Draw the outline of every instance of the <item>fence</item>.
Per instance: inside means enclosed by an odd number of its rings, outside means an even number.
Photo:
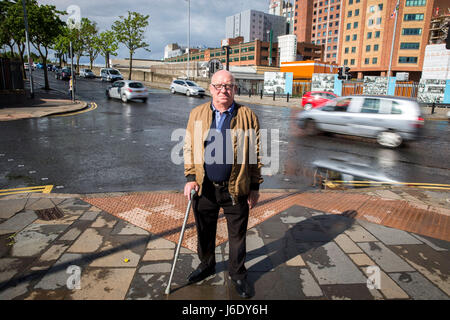
[[[0,58],[0,90],[11,90],[24,89],[24,86],[22,70],[22,64],[17,61],[12,61],[6,58]]]
[[[395,94],[397,96],[408,97],[413,98],[417,98],[418,92],[419,83],[415,82],[398,82],[396,83]]]
[[[353,95],[359,95],[363,94],[363,89],[364,85],[363,81],[343,81],[342,86],[342,96]]]
[[[295,96],[303,96],[306,92],[311,91],[311,81],[294,81],[293,84],[292,91],[292,95]]]

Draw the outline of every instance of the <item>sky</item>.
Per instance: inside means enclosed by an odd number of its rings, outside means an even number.
[[[39,3],[55,5],[58,10],[67,11],[68,6],[75,5],[79,7],[81,16],[96,22],[100,32],[110,29],[115,20],[119,20],[119,16],[127,15],[127,11],[135,11],[145,15],[149,15],[149,24],[146,29],[145,40],[149,45],[150,52],[140,49],[136,51],[134,58],[152,59],[159,60],[164,57],[164,46],[173,43],[177,43],[181,46],[187,46],[188,38],[188,0],[129,0],[125,1],[109,0],[38,0]],[[190,42],[191,48],[199,46],[214,47],[219,47],[221,40],[225,38],[225,21],[227,17],[249,9],[268,12],[269,0],[190,0]],[[127,48],[120,44],[117,58],[127,58],[129,54]],[[95,62],[104,64],[104,58],[100,56]],[[62,16],[62,20],[66,21],[69,16]],[[84,58],[82,62],[88,59]]]

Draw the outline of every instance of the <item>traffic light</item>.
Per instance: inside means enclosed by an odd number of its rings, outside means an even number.
[[[343,74],[343,67],[339,67],[338,70],[338,79],[341,80],[345,78]]]
[[[351,76],[350,73],[350,69],[349,67],[345,67],[344,76],[347,81]]]

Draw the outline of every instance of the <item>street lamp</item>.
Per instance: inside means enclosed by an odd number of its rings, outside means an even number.
[[[24,17],[25,28],[25,32],[27,47],[26,45],[27,50],[29,71],[30,89],[30,97],[34,99],[34,90],[32,74],[32,66],[30,52],[29,35],[29,31],[27,15],[25,0],[22,1],[23,5]]]
[[[190,0],[187,0],[188,4],[188,45],[187,52],[188,50],[187,67],[187,77],[189,80],[190,70]]]

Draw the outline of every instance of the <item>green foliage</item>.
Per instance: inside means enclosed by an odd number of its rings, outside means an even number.
[[[132,12],[128,11],[128,17],[120,16],[121,20],[114,21],[112,28],[116,34],[119,43],[123,44],[130,50],[130,54],[134,54],[137,49],[142,48],[146,49],[149,45],[144,41],[144,37],[145,29],[149,23],[148,21],[149,15],[145,16],[141,14],[136,12]]]
[[[110,55],[117,55],[118,46],[118,42],[116,38],[115,34],[113,31],[107,30],[108,31],[101,32],[95,40],[95,44],[94,45],[101,55],[105,56],[105,66],[108,67],[109,65],[109,59]]]

